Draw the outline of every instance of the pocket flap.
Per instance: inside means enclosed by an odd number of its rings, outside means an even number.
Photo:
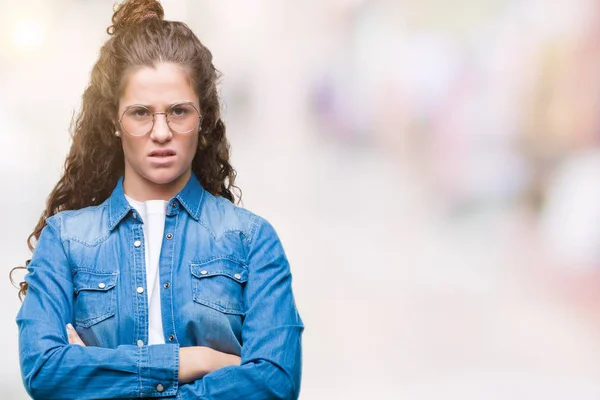
[[[227,259],[218,259],[200,263],[190,263],[191,272],[195,277],[200,279],[218,275],[221,275],[229,277],[234,280],[240,282],[246,282],[248,278],[248,273],[246,268],[242,265],[234,261]]]
[[[78,271],[73,278],[74,285],[76,294],[77,293],[82,290],[107,291],[115,287],[117,280],[117,273],[100,273],[84,271]]]

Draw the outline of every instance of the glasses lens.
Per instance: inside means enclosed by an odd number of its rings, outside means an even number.
[[[170,108],[167,114],[167,119],[170,129],[177,133],[184,134],[191,133],[197,129],[199,122],[199,113],[191,104],[177,104]]]
[[[147,108],[140,106],[134,106],[126,109],[121,120],[122,127],[130,134],[134,136],[143,136],[151,130],[153,125],[153,115]]]

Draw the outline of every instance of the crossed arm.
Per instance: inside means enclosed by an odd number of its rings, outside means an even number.
[[[180,347],[179,352],[178,382],[181,384],[189,383],[201,378],[211,372],[229,366],[239,366],[241,362],[241,358],[237,356],[217,351],[209,347],[203,346],[193,346],[189,347]],[[86,347],[86,345],[69,322],[66,327],[69,344]]]

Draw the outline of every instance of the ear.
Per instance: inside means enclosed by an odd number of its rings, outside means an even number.
[[[121,136],[119,128],[119,122],[115,120],[111,120],[111,121],[113,124],[114,130],[114,134],[116,137],[120,137]]]

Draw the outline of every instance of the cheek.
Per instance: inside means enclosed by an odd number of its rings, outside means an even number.
[[[199,136],[195,135],[188,138],[187,139],[185,145],[186,157],[190,160],[192,160],[197,150],[198,142],[198,137]]]
[[[138,159],[142,151],[142,144],[134,139],[130,138],[122,139],[122,143],[125,159],[129,160],[133,160]]]

